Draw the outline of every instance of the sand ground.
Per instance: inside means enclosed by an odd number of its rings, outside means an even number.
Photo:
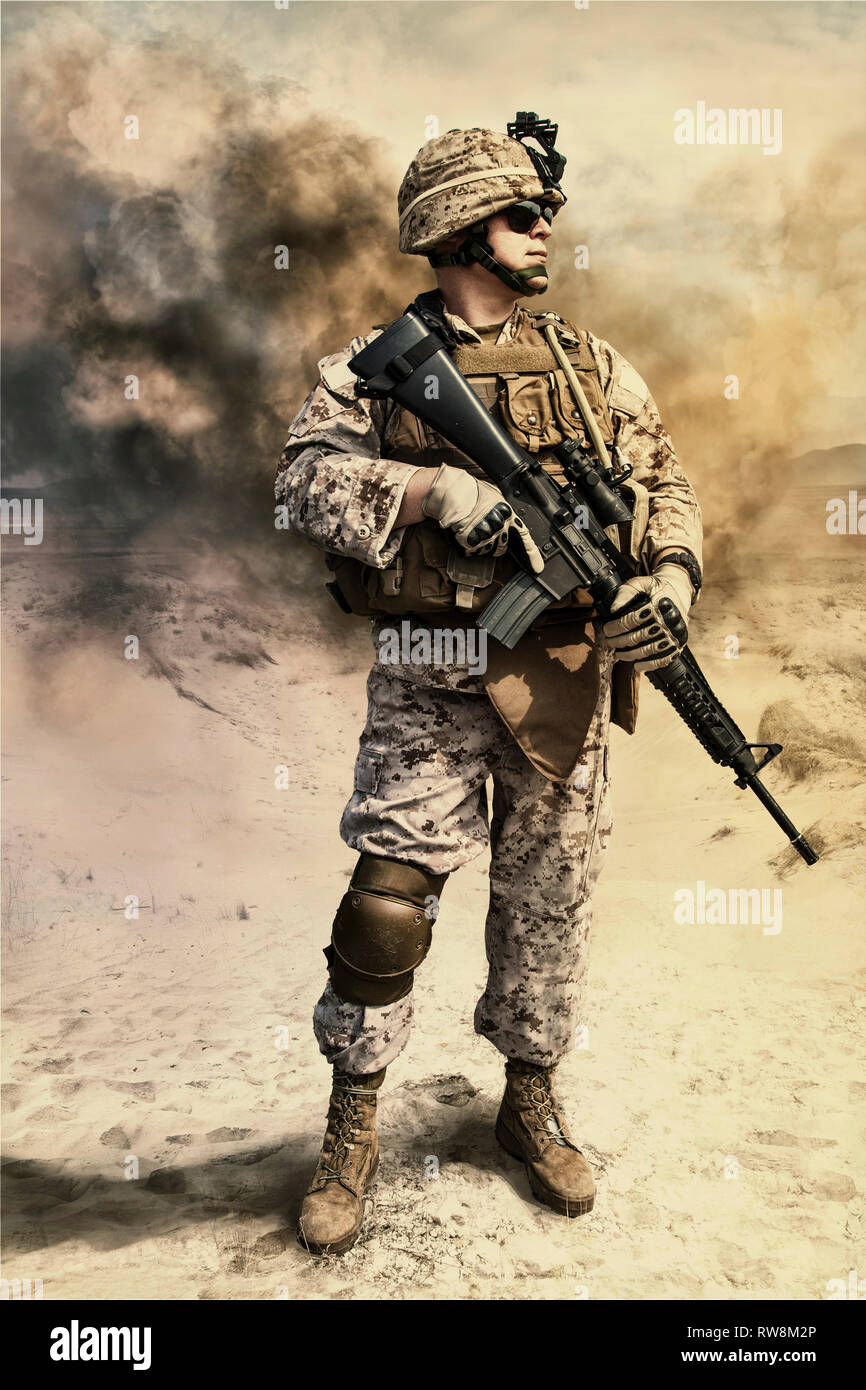
[[[711,763],[655,692],[645,690],[638,737],[613,734],[615,837],[597,900],[584,1045],[561,1065],[561,1087],[575,1135],[598,1172],[599,1193],[593,1214],[572,1223],[535,1204],[522,1169],[496,1146],[492,1127],[502,1085],[501,1057],[472,1031],[472,1009],[483,984],[484,859],[453,877],[418,985],[415,1033],[386,1080],[381,1109],[383,1160],[361,1242],[346,1257],[314,1261],[294,1244],[294,1219],[321,1140],[329,1073],[313,1042],[309,1016],[323,982],[322,946],[354,860],[336,833],[364,713],[364,631],[322,626],[321,609],[263,600],[231,567],[155,553],[124,561],[124,587],[109,556],[94,559],[89,599],[72,606],[62,566],[11,552],[6,569],[4,946],[5,950],[4,1277],[41,1279],[48,1299],[820,1299],[853,1268],[866,1275],[862,1231],[865,1079],[863,1075],[863,615],[857,597],[859,553],[842,544],[826,558],[786,567],[779,552],[760,602],[749,584],[707,598],[692,631],[695,651],[740,724],[754,735],[762,721],[790,750],[766,778],[791,816],[823,849],[820,866],[801,866],[763,810]],[[678,925],[674,892],[709,887],[782,888],[783,930],[767,935],[760,925]],[[122,640],[139,631],[141,658],[123,660]],[[140,899],[138,920],[123,915],[128,894]],[[738,635],[739,657],[724,657],[728,634]],[[279,764],[288,768],[286,789],[274,786]]]

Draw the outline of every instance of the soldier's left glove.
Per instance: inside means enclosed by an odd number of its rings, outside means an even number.
[[[688,617],[692,601],[692,587],[687,572],[678,565],[662,563],[651,576],[637,576],[623,584],[612,606],[612,614],[628,608],[627,612],[606,622],[601,629],[599,644],[614,651],[617,659],[633,662],[637,672],[648,672],[667,665],[686,643],[688,635]]]

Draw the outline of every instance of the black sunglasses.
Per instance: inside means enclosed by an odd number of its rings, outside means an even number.
[[[505,210],[506,219],[510,229],[519,233],[528,233],[541,217],[550,227],[556,210],[550,203],[540,203],[533,201],[522,201],[512,205]]]

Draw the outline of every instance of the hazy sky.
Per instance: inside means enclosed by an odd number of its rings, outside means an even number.
[[[154,0],[40,3],[16,0],[2,7],[6,33],[38,24],[44,32],[77,14],[106,37],[113,55],[146,40],[187,36],[218,61],[236,62],[264,82],[293,84],[296,108],[327,111],[376,137],[396,182],[428,133],[427,118],[436,116],[440,129],[477,125],[501,128],[518,107],[552,115],[560,124],[560,145],[569,154],[569,191],[573,203],[591,197],[603,220],[625,200],[647,200],[662,221],[701,179],[724,170],[756,173],[771,190],[778,180],[801,174],[817,154],[861,124],[866,102],[866,5],[828,0],[680,0],[590,0],[588,10],[577,10],[572,0],[421,0],[346,0],[293,0],[284,11],[269,0]],[[782,151],[770,157],[753,147],[675,145],[673,112],[700,102],[719,108],[754,107],[782,110]]]
[[[21,0],[3,7],[8,29],[45,19],[45,11],[78,13],[119,44],[162,34],[189,34],[207,43],[214,55],[239,61],[260,77],[300,83],[310,102],[376,133],[390,148],[397,176],[426,137],[425,118],[436,114],[442,127],[488,125],[498,128],[517,107],[555,113],[573,169],[611,161],[651,184],[659,173],[674,184],[694,176],[696,159],[709,168],[731,162],[731,150],[695,148],[691,167],[672,141],[672,111],[700,100],[716,106],[783,108],[784,152],[767,163],[797,169],[830,137],[859,121],[866,96],[866,8],[860,3],[717,0],[675,3],[651,0],[591,0],[587,10],[577,10],[571,0],[459,0],[387,0],[383,3],[292,0],[287,10],[277,10],[271,0],[199,0],[42,4]]]
[[[569,203],[554,225],[549,303],[620,347],[648,377],[689,451],[704,451],[703,415],[728,371],[743,377],[738,419],[751,449],[770,431],[779,450],[864,440],[864,112],[866,108],[866,8],[862,3],[628,2],[593,0],[581,11],[570,0],[353,3],[193,0],[55,4],[21,1],[3,5],[7,186],[6,246],[22,288],[5,333],[21,345],[66,334],[64,349],[79,375],[63,399],[91,424],[115,419],[101,384],[112,352],[94,330],[84,353],[75,336],[82,317],[70,310],[58,327],[57,302],[97,309],[120,336],[136,323],[149,345],[162,310],[191,298],[221,322],[233,350],[255,352],[266,378],[256,387],[286,421],[311,383],[316,358],[399,310],[430,278],[425,262],[397,254],[396,189],[408,162],[432,131],[481,124],[500,129],[521,108],[558,120]],[[782,125],[780,152],[767,155],[759,144],[677,144],[674,112],[698,106],[760,109]],[[214,400],[161,358],[158,418],[169,433],[194,439]],[[297,271],[281,300],[264,280],[268,250],[286,231]],[[77,240],[94,270],[98,304],[69,257]],[[141,139],[123,139],[122,122],[129,111],[141,117]],[[589,272],[573,265],[577,245],[590,247]],[[266,419],[257,430],[269,442],[274,425]]]

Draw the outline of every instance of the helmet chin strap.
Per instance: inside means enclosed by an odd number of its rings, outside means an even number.
[[[487,223],[480,223],[469,229],[466,239],[455,253],[447,254],[432,254],[429,259],[433,266],[480,264],[510,288],[525,296],[545,293],[548,287],[546,266],[542,265],[515,271],[507,267],[495,258],[487,237]],[[528,281],[536,278],[543,278],[544,282],[540,287],[529,286]]]

